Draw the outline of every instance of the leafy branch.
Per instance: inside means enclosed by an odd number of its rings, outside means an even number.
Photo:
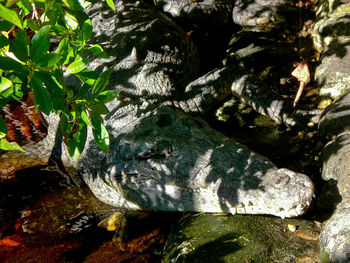
[[[109,135],[103,123],[102,115],[107,114],[108,110],[105,104],[116,97],[117,91],[109,90],[105,91],[112,69],[106,71],[99,75],[95,72],[87,68],[88,58],[93,55],[98,57],[107,58],[108,56],[100,45],[87,43],[92,35],[92,22],[83,10],[92,3],[84,0],[0,0],[0,107],[4,107],[10,100],[19,100],[29,91],[33,91],[35,109],[47,115],[54,112],[60,116],[60,131],[63,136],[65,143],[72,158],[78,158],[85,146],[88,125],[92,128],[94,138],[97,144],[104,152],[108,153],[109,143]],[[23,150],[18,144],[9,142],[6,137],[7,130],[6,123],[0,117],[0,149],[9,150]],[[73,74],[80,79],[81,85],[78,89],[66,85],[64,75]],[[106,0],[107,4],[114,9],[113,1]]]

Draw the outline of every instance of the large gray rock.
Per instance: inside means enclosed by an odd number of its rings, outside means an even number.
[[[163,263],[194,262],[223,262],[231,263],[254,262],[259,263],[276,262],[280,263],[303,262],[319,262],[318,253],[319,246],[318,241],[319,225],[311,221],[294,219],[281,219],[263,216],[243,216],[239,215],[233,216],[225,214],[189,214],[182,217],[178,225],[173,228],[167,241],[163,254]]]
[[[320,238],[321,249],[330,257],[331,262],[350,262],[350,225],[349,221],[350,203],[350,140],[350,136],[349,117],[348,112],[350,108],[350,92],[348,91],[336,101],[325,109],[324,115],[320,118],[319,129],[320,135],[330,140],[323,150],[320,159],[322,163],[322,179],[327,180],[332,179],[337,180],[338,191],[342,198],[331,218],[326,223],[322,230]]]
[[[278,23],[285,22],[285,18],[283,15],[288,8],[288,5],[293,2],[289,0],[259,0],[251,1],[237,0],[235,2],[235,6],[233,10],[233,19],[236,24],[243,26],[261,26],[261,29],[264,30],[268,28],[272,25]]]
[[[337,99],[345,91],[350,89],[350,63],[349,65],[350,57],[349,53],[350,37],[350,2],[346,1],[339,1],[323,0],[319,2],[316,20],[312,33],[314,45],[321,52],[320,64],[317,68],[315,74],[315,79],[318,85],[320,91],[319,95]]]

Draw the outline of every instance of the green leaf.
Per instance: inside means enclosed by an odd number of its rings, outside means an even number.
[[[25,19],[23,23],[23,27],[26,28],[28,28],[34,32],[36,32],[40,30],[40,28],[33,19]]]
[[[32,39],[31,52],[31,57],[32,61],[37,62],[38,62],[43,55],[46,54],[49,49],[50,43],[50,35],[51,25],[47,25],[45,26],[44,26],[34,35]]]
[[[112,0],[106,0],[106,2],[110,8],[112,8],[114,11],[115,13],[115,8],[114,1]]]
[[[81,28],[81,29],[83,36],[83,40],[86,41],[90,39],[92,34],[92,24],[90,19],[86,19],[88,20],[85,20]]]
[[[0,48],[2,48],[10,44],[9,40],[1,33],[0,34]]]
[[[37,63],[37,66],[42,67],[51,67],[57,64],[58,62],[61,58],[61,56],[53,52],[45,54],[44,54]]]
[[[66,37],[62,39],[58,47],[57,52],[62,58],[61,59],[59,63],[59,64],[64,65],[68,63],[69,63],[70,59],[74,57],[74,52],[70,45],[70,42],[69,37]]]
[[[83,150],[85,146],[87,134],[87,125],[83,122],[79,122],[78,126],[79,128],[78,132],[74,133],[71,139],[68,139],[68,151],[71,157],[75,160],[79,157]]]
[[[29,84],[34,94],[34,99],[36,107],[41,111],[48,115],[50,115],[49,114],[53,108],[53,104],[47,89],[44,86],[37,72],[34,72],[34,74]]]
[[[83,10],[83,8],[80,3],[80,1],[76,0],[63,0],[63,3],[71,10],[79,11]]]
[[[87,49],[88,51],[97,56],[101,58],[109,58],[109,56],[103,49],[100,45],[96,44],[92,46]]]
[[[94,104],[90,106],[91,111],[95,114],[101,115],[109,113],[109,111],[107,107],[102,103],[96,103],[96,100]]]
[[[6,5],[6,7],[10,7],[14,5],[14,3],[15,5],[18,0],[7,0]]]
[[[12,26],[13,28],[13,24],[11,22],[4,20],[0,20],[0,31],[8,31]]]
[[[113,90],[108,90],[106,91],[105,91],[99,94],[97,98],[95,99],[98,101],[105,104],[106,103],[110,102],[111,101],[117,97],[117,96],[120,92],[121,91]]]
[[[68,128],[69,125],[68,124],[69,118],[67,114],[68,113],[63,112],[60,114],[60,118],[59,127],[60,131],[63,136],[66,135]]]
[[[75,28],[76,30],[79,24],[78,21],[76,17],[70,13],[66,11],[64,17],[65,20],[69,27],[70,27],[74,32]]]
[[[89,90],[91,89],[91,86],[85,83],[85,84],[82,85],[79,89],[77,93],[74,97],[73,99],[78,100],[76,99],[80,99],[85,95],[86,95]]]
[[[59,83],[50,73],[46,72],[36,72],[36,73],[40,78],[43,82],[46,88],[50,95],[53,105],[53,110],[57,113],[63,110],[64,106],[64,93],[63,88]]]
[[[4,92],[8,89],[13,85],[12,81],[4,77],[0,77],[0,94]]]
[[[15,39],[11,41],[10,48],[11,50],[18,59],[24,62],[26,62],[28,59],[28,54],[27,45],[29,45],[29,41],[30,40],[26,39],[27,33],[23,30],[19,30]]]
[[[87,67],[85,66],[87,66],[85,62],[81,60],[77,60],[73,62],[67,67],[66,71],[71,74],[75,74],[81,71]]]
[[[21,7],[22,13],[23,11],[23,16],[27,16],[32,10],[33,9],[28,0],[22,0],[18,2],[17,1],[17,5],[20,9]]]
[[[0,117],[0,132],[6,134],[7,132],[7,126],[4,120]]]
[[[98,94],[104,90],[108,83],[110,76],[113,71],[113,66],[112,68],[103,72],[97,80],[96,80],[92,90],[92,94]]]
[[[92,114],[90,114],[91,119],[93,127],[93,135],[97,144],[101,150],[103,150],[107,155],[109,150],[109,145],[110,141],[108,132],[107,130],[99,118],[97,118]]]
[[[5,70],[13,70],[17,73],[19,73],[23,75],[27,75],[28,74],[28,70],[25,66],[13,59],[12,58],[0,56],[0,69]]]
[[[11,142],[11,143],[9,142],[5,139],[0,139],[0,149],[5,150],[18,150],[24,152],[25,152],[23,148],[19,146],[16,142]]]
[[[7,8],[0,4],[0,17],[8,21],[22,29],[23,29],[22,24],[22,22],[18,14],[15,10]]]
[[[87,113],[85,112],[87,111],[82,111],[81,113],[81,117],[84,122],[88,125],[92,127],[92,123],[91,123]]]
[[[68,35],[68,29],[65,27],[61,25],[56,25],[52,27],[52,31],[56,34],[54,35],[60,36],[64,36]]]
[[[98,74],[94,71],[86,68],[80,72],[76,74],[83,83],[87,83],[88,85],[93,86],[95,81],[98,77]]]

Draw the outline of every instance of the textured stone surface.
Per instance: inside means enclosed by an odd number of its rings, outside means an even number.
[[[283,9],[288,9],[287,5],[293,1],[285,0],[267,0],[247,1],[239,0],[235,2],[235,6],[233,10],[233,19],[236,24],[243,26],[265,26],[270,23],[274,24],[276,23],[283,22],[286,20],[283,16]]]
[[[77,170],[95,195],[101,200],[109,204],[134,209],[144,209],[174,211],[222,211],[234,213],[270,214],[282,217],[296,216],[305,212],[311,201],[314,191],[312,182],[306,175],[294,172],[287,169],[278,169],[272,162],[237,142],[222,135],[211,128],[202,120],[187,116],[169,106],[173,105],[188,112],[198,111],[231,92],[232,85],[242,99],[265,108],[271,116],[285,114],[279,107],[279,101],[262,100],[250,78],[244,78],[244,69],[230,68],[222,68],[213,71],[186,86],[193,79],[198,77],[198,61],[194,44],[184,31],[171,20],[152,6],[143,1],[124,1],[116,2],[116,13],[99,2],[93,5],[89,10],[95,32],[93,40],[100,44],[112,55],[110,59],[94,59],[88,67],[102,71],[113,66],[114,70],[108,88],[122,91],[117,99],[107,104],[110,111],[103,119],[110,135],[110,152],[107,156],[96,145],[90,131],[88,134],[86,148],[77,161],[71,160],[60,140],[59,134],[55,134],[57,119],[52,116],[48,117],[49,126],[49,137],[41,144],[48,146],[46,152],[33,152],[46,158],[48,154],[58,162],[62,161],[65,166],[71,166]],[[244,86],[244,96],[237,91]],[[187,101],[175,100],[184,96]],[[224,87],[223,91],[218,92],[219,87]],[[249,81],[240,84],[241,79]],[[257,100],[263,103],[257,104]]]
[[[338,191],[342,198],[331,218],[327,221],[322,229],[320,240],[321,248],[329,257],[332,262],[350,262],[350,225],[349,221],[350,209],[350,136],[349,118],[350,92],[347,92],[332,104],[326,108],[319,124],[319,129],[320,135],[331,140],[323,149],[320,160],[322,163],[322,178],[326,180],[332,179],[337,180]]]
[[[350,35],[350,16],[350,3],[347,1],[322,0],[318,2],[316,16],[316,22],[313,28],[312,35],[315,47],[320,51],[321,51],[331,44],[338,42],[344,39],[348,39]]]
[[[315,48],[321,52],[320,64],[317,68],[315,74],[315,79],[320,91],[320,95],[332,98],[337,98],[346,91],[350,89],[350,54],[349,56],[350,48],[350,2],[346,1],[341,1],[321,0],[318,5],[317,15],[312,34]]]
[[[319,246],[318,242],[319,226],[311,221],[292,219],[283,220],[264,216],[243,216],[239,215],[233,216],[222,214],[197,214],[183,216],[178,225],[174,227],[167,241],[162,261],[163,263],[174,262],[227,262],[231,263],[252,262],[257,262],[261,263],[270,262],[287,263],[296,262],[319,262],[318,253]],[[293,226],[296,230],[293,233]]]
[[[320,245],[323,252],[330,258],[330,262],[334,262],[341,263],[350,262],[350,208],[348,203],[347,205],[349,206],[344,208],[338,207],[332,216],[327,222],[321,231],[320,238]]]
[[[334,42],[328,46],[321,54],[321,61],[320,65],[316,68],[315,75],[315,79],[317,83],[319,90],[319,95],[328,97],[333,99],[338,97],[344,93],[345,91],[350,90],[350,36],[349,39]]]

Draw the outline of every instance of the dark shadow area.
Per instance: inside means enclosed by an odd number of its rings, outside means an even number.
[[[191,253],[181,257],[179,257],[180,261],[182,257],[185,262],[201,262],[206,263],[204,262],[212,263],[214,259],[216,263],[221,263],[228,262],[224,258],[225,256],[230,255],[241,249],[243,247],[235,240],[240,236],[234,233],[230,234],[226,234],[221,237],[207,243],[203,245],[198,247],[196,250]]]
[[[324,58],[331,57],[335,55],[335,57],[342,59],[343,58],[348,54],[349,50],[350,40],[341,41],[337,39],[333,40],[332,41],[322,53],[320,59],[321,63]],[[350,22],[348,26],[350,27]],[[335,66],[336,68],[336,63]]]

